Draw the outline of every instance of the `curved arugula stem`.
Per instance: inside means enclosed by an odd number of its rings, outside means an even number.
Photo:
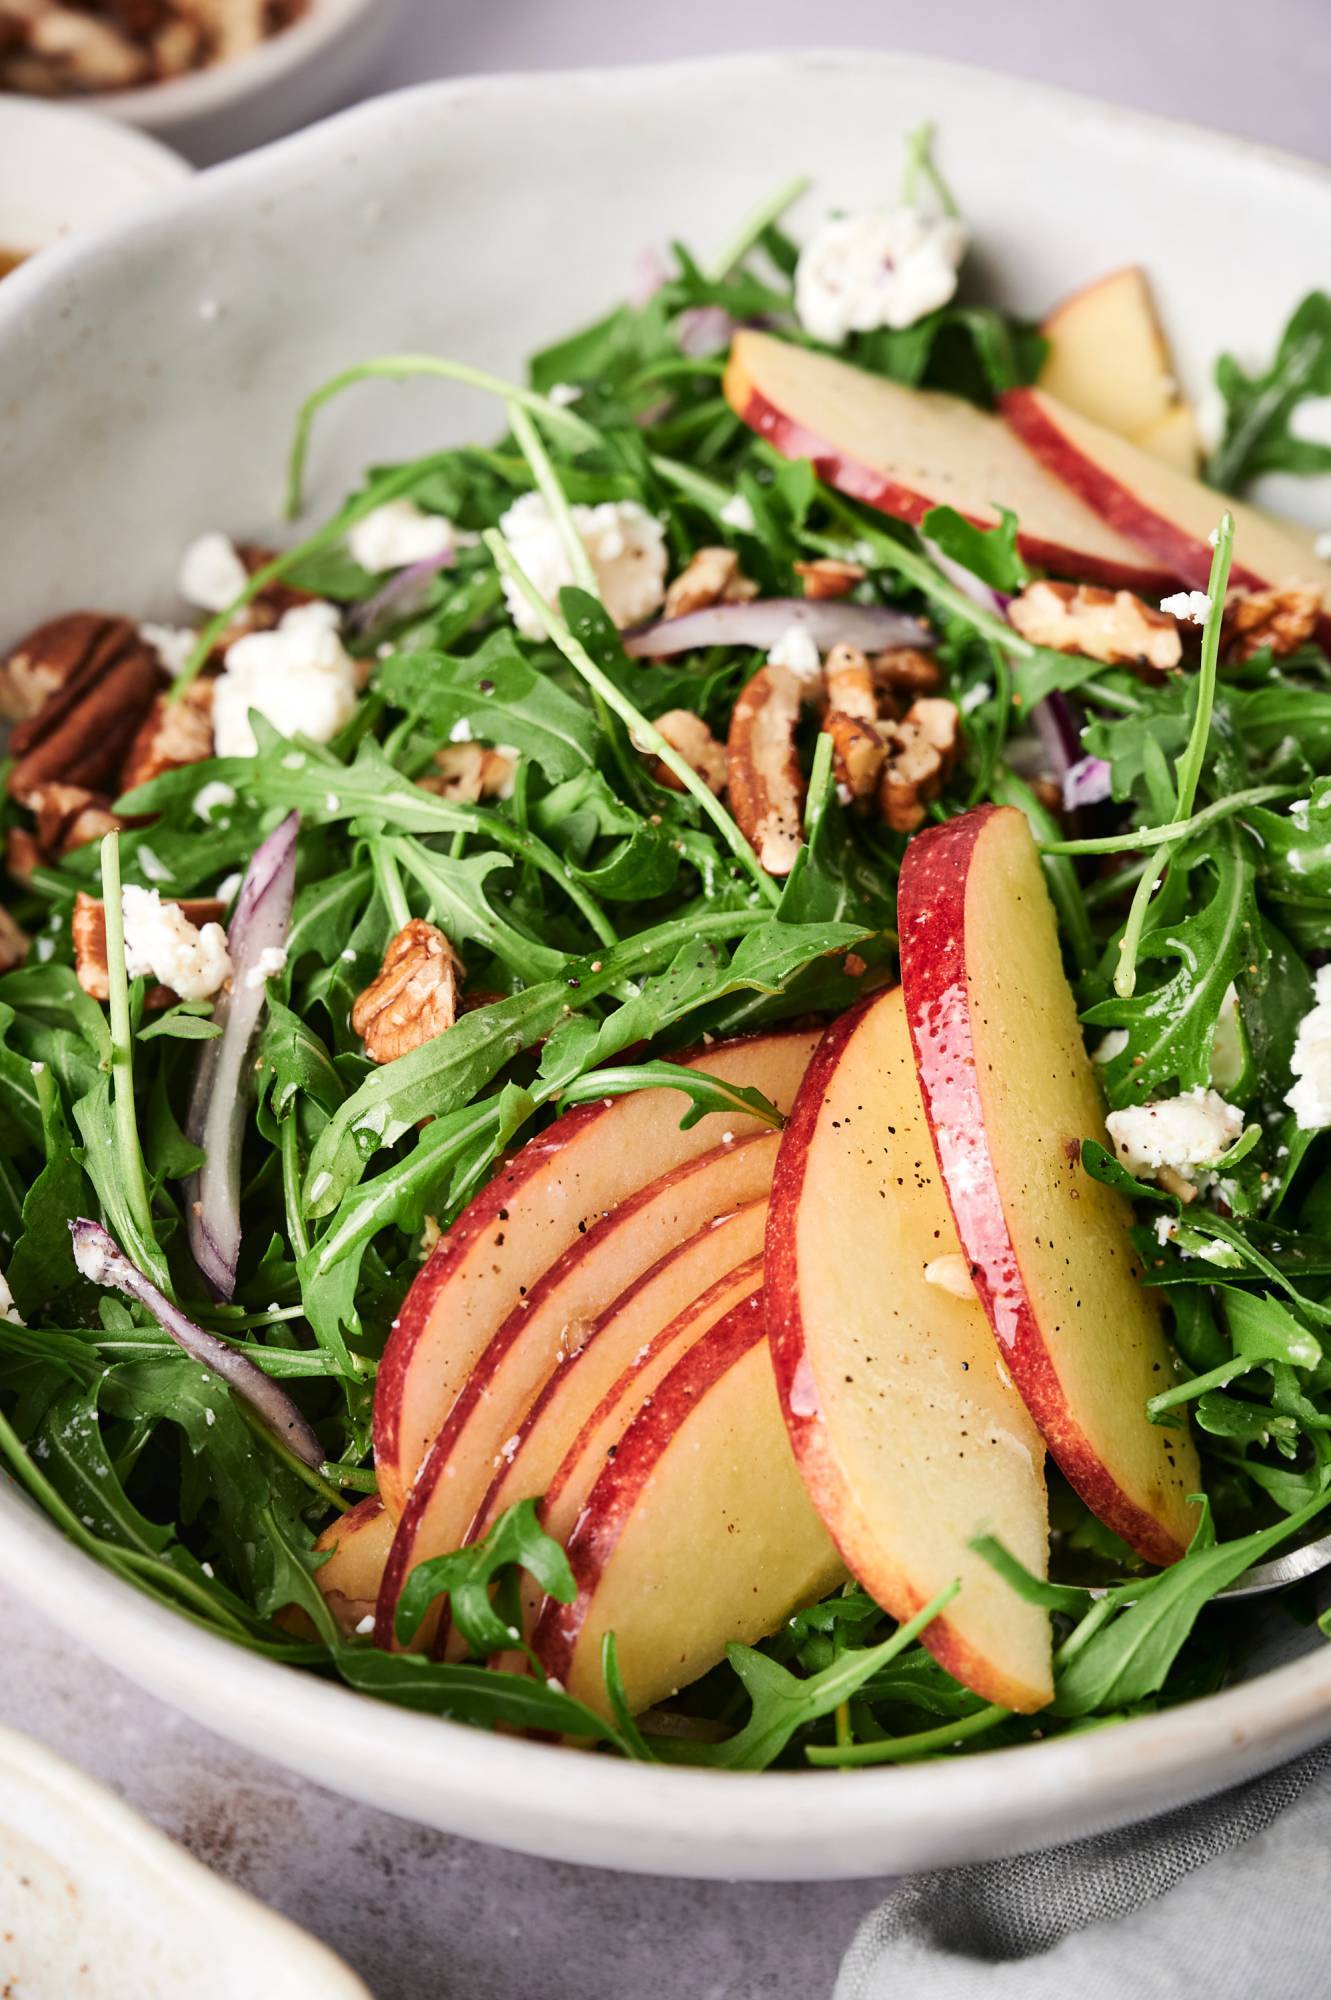
[[[990,1705],[967,1717],[930,1729],[899,1737],[847,1745],[813,1745],[806,1748],[806,1756],[812,1765],[846,1767],[905,1762],[951,1748],[958,1743],[985,1733],[1007,1718],[1012,1712],[998,1705]]]
[[[1249,808],[1293,796],[1298,787],[1286,785],[1263,785],[1226,796],[1188,817],[1119,835],[1080,839],[1042,841],[1041,852],[1052,855],[1102,855],[1133,852],[1177,843],[1209,826],[1238,815]]]
[[[139,1239],[126,1247],[128,1254],[146,1270],[160,1289],[170,1291],[170,1280],[156,1239],[134,1104],[133,1042],[129,1013],[118,832],[112,831],[103,837],[100,853],[108,985],[108,1007],[111,1044],[111,1091],[118,1146],[118,1166],[127,1212]]]
[[[514,435],[532,472],[536,485],[559,532],[574,580],[577,585],[600,602],[600,584],[585,544],[574,521],[571,508],[537,429],[521,403],[511,399],[507,406],[507,415]]]
[[[932,121],[926,121],[907,136],[907,158],[902,187],[902,201],[909,206],[916,206],[918,186],[921,177],[928,182],[948,218],[958,218],[960,210],[950,189],[936,165],[932,151],[936,128]]]
[[[762,203],[745,219],[736,235],[723,252],[709,267],[707,275],[715,281],[722,282],[753,248],[765,232],[810,187],[810,176],[800,175],[784,185]]]
[[[373,870],[380,895],[396,932],[402,931],[411,921],[411,913],[396,860],[392,851],[383,841],[371,842]]]

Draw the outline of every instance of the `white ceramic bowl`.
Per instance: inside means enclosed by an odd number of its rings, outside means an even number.
[[[0,250],[32,253],[122,218],[131,209],[191,176],[189,164],[156,140],[85,111],[0,94]]]
[[[366,1987],[331,1952],[193,1859],[101,1786],[26,1737],[0,1729],[0,1979],[17,2000],[153,2000],[232,2000],[239,1994],[263,1995],[263,2000],[371,2000]]]
[[[94,105],[104,114],[161,135],[202,165],[251,149],[304,124],[347,99],[384,46],[401,13],[401,0],[310,0],[305,17],[246,56],[157,84],[98,97]]]
[[[595,314],[621,293],[635,249],[679,234],[705,252],[755,202],[801,168],[818,176],[804,216],[892,195],[903,133],[928,115],[940,121],[944,160],[1002,296],[1031,311],[1114,264],[1142,259],[1156,281],[1186,384],[1198,388],[1217,344],[1263,353],[1298,295],[1325,278],[1321,251],[1331,236],[1331,175],[1272,154],[1020,84],[909,57],[802,53],[623,72],[458,81],[386,98],[212,175],[113,237],[70,248],[0,286],[0,601],[9,634],[76,601],[164,610],[183,539],[222,523],[247,536],[276,532],[285,442],[298,398],[339,367],[378,352],[433,348],[512,376],[532,348]],[[871,1875],[1038,1846],[1161,1810],[1274,1765],[1331,1732],[1331,1649],[1280,1613],[1256,1635],[1244,1682],[1193,1707],[1043,1744],[899,1770],[742,1775],[632,1766],[419,1718],[242,1654],[136,1596],[76,1552],[11,1489],[0,1491],[0,1574],[128,1675],[219,1731],[354,1796],[442,1828],[573,1861],[688,1875],[789,1878]],[[315,434],[312,505],[330,507],[370,463],[496,428],[495,407],[443,386],[375,384],[333,406]]]

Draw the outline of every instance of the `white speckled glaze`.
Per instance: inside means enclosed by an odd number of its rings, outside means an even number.
[[[169,614],[175,565],[185,539],[218,524],[254,538],[277,534],[283,458],[295,403],[333,370],[379,351],[436,350],[512,375],[528,352],[622,294],[635,249],[679,234],[705,251],[751,205],[800,168],[818,179],[794,225],[893,191],[904,131],[929,115],[942,125],[944,163],[973,224],[986,276],[1009,302],[1031,311],[1113,264],[1142,260],[1155,281],[1186,386],[1199,388],[1218,345],[1262,353],[1301,292],[1325,280],[1331,174],[1248,146],[944,64],[875,54],[753,55],[649,70],[448,82],[380,101],[213,174],[111,237],[60,252],[0,286],[0,643],[75,601]],[[872,1875],[1040,1846],[1161,1810],[1252,1775],[1331,1733],[1331,1650],[1279,1614],[1257,1634],[1245,1681],[1192,1707],[1045,1744],[902,1770],[741,1775],[630,1766],[418,1718],[243,1654],[137,1597],[74,1550],[11,1489],[0,1490],[0,1574],[129,1675],[222,1733],[347,1793],[440,1828],[567,1860],[661,1873],[780,1879]],[[440,384],[372,385],[326,412],[314,439],[311,507],[330,507],[372,461],[495,429],[493,406]],[[1331,481],[1296,495],[1308,518],[1331,527]],[[1261,284],[1237,280],[1260,257]]]
[[[177,2000],[233,2000],[244,1993],[270,2000],[371,2000],[366,1987],[327,1949],[200,1864],[107,1791],[49,1751],[15,1732],[0,1729],[0,1981],[18,2000]]]

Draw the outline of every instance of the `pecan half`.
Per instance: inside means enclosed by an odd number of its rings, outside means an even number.
[[[84,787],[53,782],[36,787],[28,797],[28,804],[36,816],[36,839],[43,859],[53,861],[80,847],[100,839],[105,833],[119,829],[123,823],[110,810],[110,801],[105,795],[93,793]]]
[[[742,575],[737,554],[727,547],[709,546],[697,550],[687,566],[670,584],[664,600],[663,615],[668,618],[681,616],[725,602],[748,601],[757,595],[758,584]]]
[[[910,696],[931,693],[941,685],[942,675],[937,662],[928,654],[912,647],[895,647],[881,652],[872,659],[875,683],[880,692]]]
[[[888,753],[879,790],[879,804],[886,823],[896,832],[911,833],[923,823],[927,805],[937,798],[961,751],[960,715],[952,702],[937,698],[916,701],[901,721],[882,725]]]
[[[852,799],[862,799],[873,795],[883,769],[887,750],[878,726],[838,709],[831,709],[823,719],[822,730],[832,738],[834,772],[838,783]]]
[[[387,1063],[447,1031],[457,1018],[459,986],[465,969],[447,937],[436,926],[414,918],[389,943],[380,972],[358,998],[351,1013],[352,1028],[362,1037],[366,1055],[376,1063]]]
[[[865,654],[858,648],[843,641],[832,648],[824,662],[824,684],[829,708],[863,722],[875,722],[880,712],[874,670]]]
[[[6,833],[5,863],[6,871],[12,879],[24,886],[31,881],[36,870],[45,860],[33,831],[24,827],[11,827]]]
[[[421,788],[448,800],[473,803],[489,798],[504,798],[511,795],[517,760],[511,753],[472,742],[461,742],[449,745],[434,754],[435,771],[419,779]]]
[[[1290,578],[1277,587],[1252,590],[1236,590],[1228,595],[1224,611],[1221,640],[1222,656],[1227,664],[1239,664],[1251,658],[1258,651],[1268,646],[1276,659],[1293,653],[1314,635],[1322,610],[1322,590],[1317,584]]]
[[[206,760],[213,755],[212,709],[214,686],[211,680],[195,679],[178,700],[171,702],[163,695],[157,696],[133,739],[119,777],[119,790],[128,792],[167,772]]]
[[[59,675],[38,709],[13,729],[10,746],[14,761],[9,778],[9,792],[24,803],[38,786],[52,781],[97,790],[114,783],[127,750],[162,683],[156,654],[128,620],[80,612],[31,634],[16,650],[32,659],[40,645],[49,669]]]
[[[76,896],[71,918],[71,939],[74,951],[76,976],[83,990],[96,1000],[104,1002],[109,998],[108,967],[104,902],[81,891]],[[216,898],[175,899],[175,905],[196,928],[221,921],[227,906]],[[156,1012],[174,1004],[178,996],[165,985],[155,984],[148,988],[145,997],[145,1007]]]
[[[1032,643],[1063,653],[1078,654],[1108,664],[1166,672],[1178,666],[1182,658],[1182,639],[1177,621],[1126,590],[1113,592],[1094,586],[1040,581],[1029,585],[1008,605],[1008,618],[1014,629]]]
[[[734,705],[727,746],[727,781],[731,811],[742,832],[753,847],[764,870],[775,877],[789,874],[802,843],[802,814],[806,789],[796,750],[795,736],[806,683],[790,668],[769,662],[750,679]]]
[[[29,949],[30,940],[5,908],[0,905],[0,973],[8,972],[24,962]]]
[[[857,562],[825,557],[794,563],[794,571],[801,577],[805,596],[811,599],[834,599],[846,597],[867,575],[866,569]]]
[[[727,779],[727,755],[725,747],[716,739],[703,719],[687,709],[674,709],[656,718],[656,729],[718,797],[725,788]],[[680,779],[658,758],[653,758],[649,766],[650,774],[661,784],[681,793],[685,788]]]

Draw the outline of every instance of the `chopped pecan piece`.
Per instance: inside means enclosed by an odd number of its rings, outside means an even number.
[[[737,700],[732,716],[727,749],[727,778],[730,806],[736,822],[753,847],[764,870],[775,877],[789,874],[802,843],[802,813],[806,789],[796,750],[795,735],[807,683],[790,668],[769,662],[750,679]]]
[[[128,792],[166,772],[206,760],[213,755],[212,707],[214,687],[211,680],[196,679],[175,702],[158,695],[132,741],[119,777],[119,790]]]
[[[15,650],[27,659],[22,675],[32,675],[40,646],[48,671],[57,676],[38,709],[15,727],[9,742],[14,761],[9,778],[9,792],[24,803],[38,786],[52,781],[96,790],[115,782],[123,759],[161,684],[157,655],[128,620],[81,613],[35,632]]]
[[[889,648],[873,657],[872,664],[876,686],[880,691],[892,695],[912,696],[931,693],[941,685],[941,671],[937,663],[929,654],[912,647]]]
[[[29,948],[30,940],[6,909],[0,905],[0,973],[8,972],[24,962]]]
[[[864,799],[873,794],[882,772],[887,752],[880,730],[873,724],[838,709],[831,709],[825,717],[822,726],[833,742],[833,769],[838,783],[852,799]]]
[[[450,801],[473,803],[489,798],[511,797],[517,758],[509,752],[471,742],[461,742],[449,745],[434,754],[436,770],[420,779],[421,788]]]
[[[866,655],[858,647],[842,642],[832,648],[824,662],[824,683],[829,709],[870,724],[878,719],[880,711],[874,671]]]
[[[51,782],[37,787],[29,795],[28,804],[36,816],[36,840],[44,860],[55,860],[120,828],[122,823],[110,810],[110,800],[104,795],[94,793],[81,786]]]
[[[76,896],[71,918],[71,938],[74,950],[76,975],[83,990],[96,1000],[105,1002],[109,996],[105,909],[101,900],[80,891]],[[221,921],[227,906],[216,898],[175,899],[175,905],[195,928]],[[156,1012],[174,1004],[178,996],[166,986],[155,984],[146,989],[145,1007]]]
[[[688,565],[671,583],[666,593],[663,610],[665,618],[678,617],[722,603],[749,601],[757,594],[758,584],[740,574],[738,555],[731,549],[721,546],[708,546],[697,550]]]
[[[851,561],[825,557],[809,561],[801,561],[794,564],[795,571],[802,579],[805,596],[811,599],[833,599],[846,597],[866,577],[867,571],[861,564]]]
[[[953,703],[937,698],[916,701],[901,722],[882,725],[888,753],[879,791],[880,808],[889,827],[898,832],[913,833],[923,822],[927,805],[938,796],[960,750],[960,723],[957,709]]]
[[[1063,653],[1078,654],[1107,664],[1166,672],[1178,666],[1182,658],[1182,640],[1177,621],[1126,590],[1113,592],[1094,586],[1042,581],[1028,585],[1008,606],[1008,619],[1016,631],[1032,643]]]
[[[447,1031],[457,1018],[459,988],[464,969],[448,938],[436,926],[414,918],[390,941],[380,973],[359,996],[351,1015],[352,1028],[363,1040],[366,1055],[376,1063],[387,1063]]]
[[[656,727],[664,738],[717,796],[725,789],[727,778],[727,752],[700,716],[686,709],[669,710],[656,719]],[[685,786],[661,759],[653,758],[649,767],[652,776],[660,783],[676,791],[683,791]]]
[[[1294,578],[1272,588],[1230,592],[1225,605],[1221,636],[1222,656],[1227,664],[1240,664],[1268,646],[1275,658],[1286,657],[1312,638],[1323,609],[1321,586]]]
[[[25,827],[11,827],[6,834],[5,867],[11,878],[24,885],[30,882],[36,870],[46,858],[42,854],[34,832]]]

